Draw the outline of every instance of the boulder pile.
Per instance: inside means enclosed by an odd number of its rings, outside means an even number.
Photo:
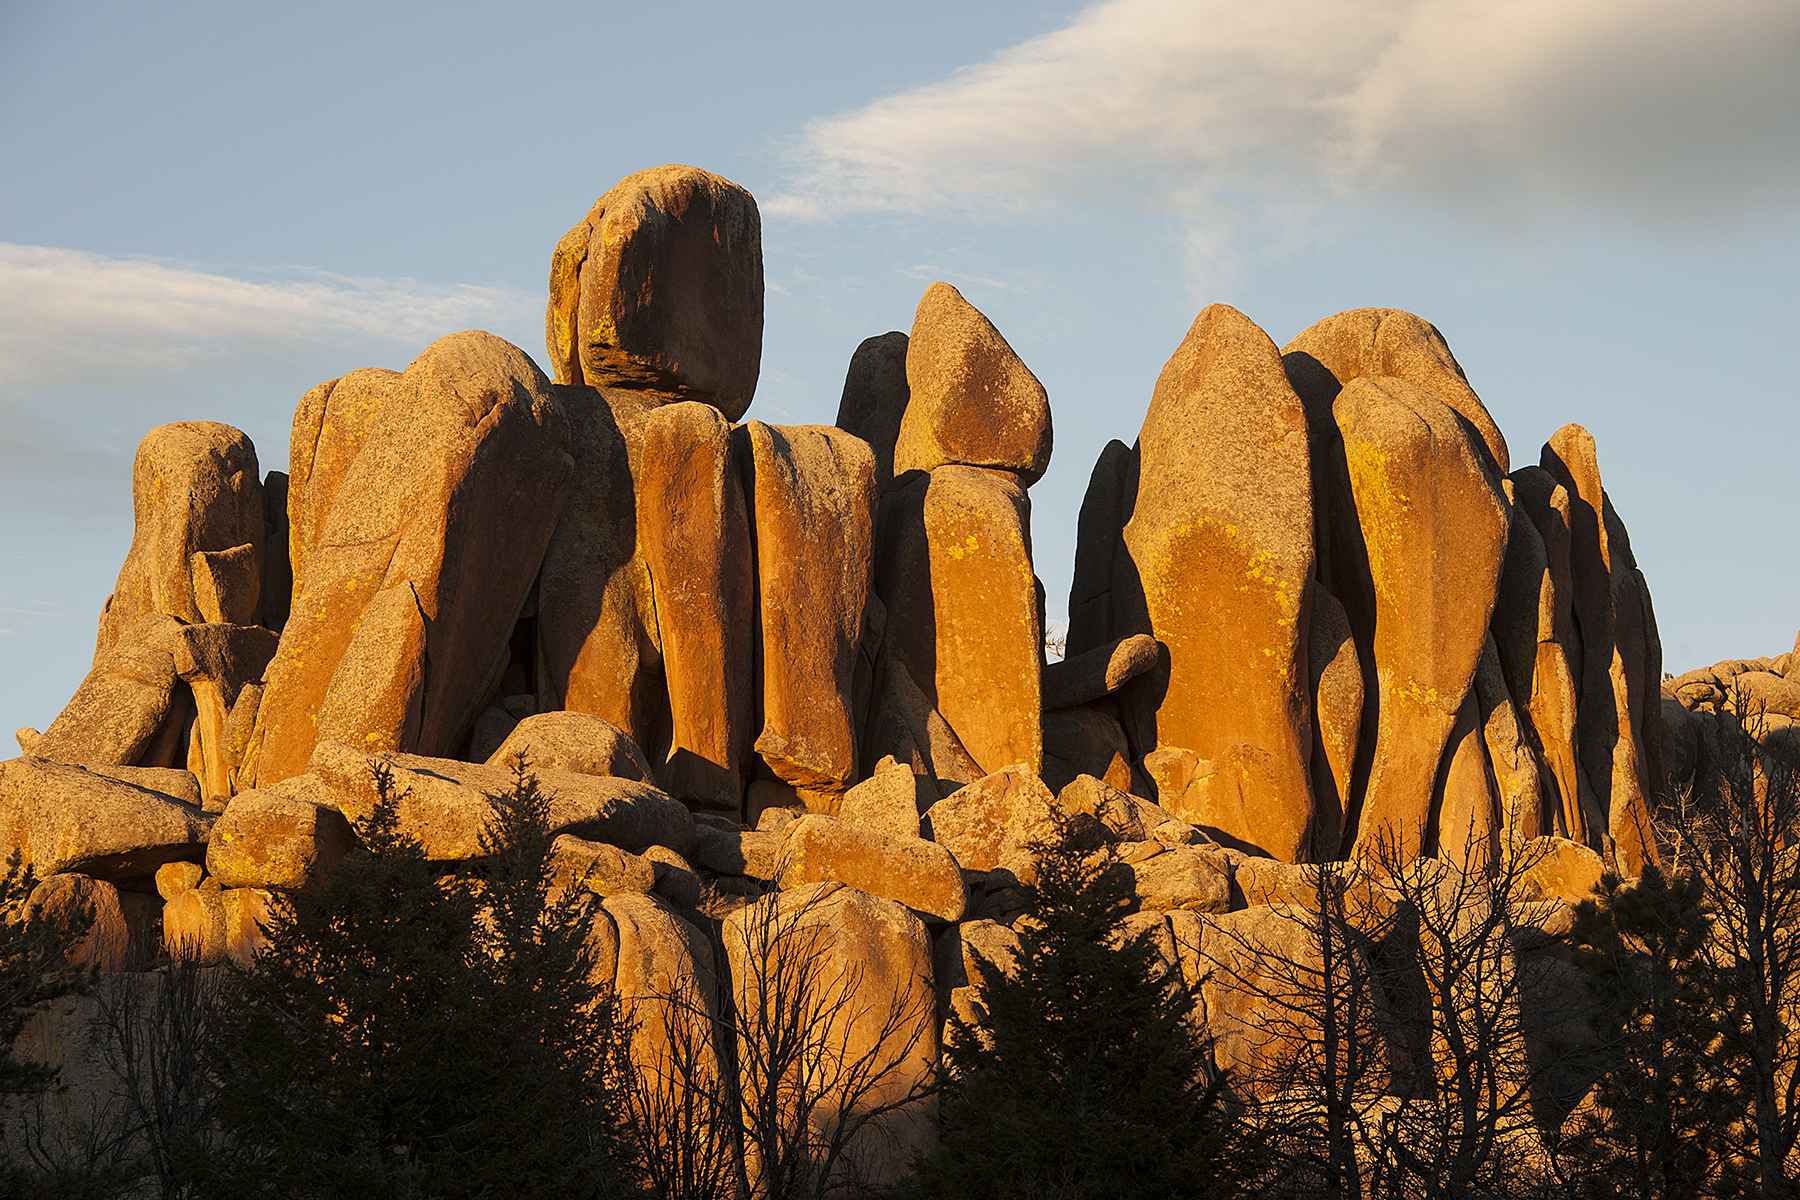
[[[1385,853],[1471,865],[1531,839],[1632,876],[1655,855],[1646,800],[1663,786],[1666,720],[1679,774],[1703,756],[1705,697],[1728,682],[1718,671],[1664,688],[1651,599],[1582,427],[1557,430],[1535,464],[1513,468],[1505,440],[1435,327],[1400,310],[1364,309],[1328,317],[1280,349],[1242,313],[1219,304],[1202,311],[1162,372],[1137,441],[1101,450],[1081,507],[1065,658],[1045,656],[1045,594],[1033,571],[1030,491],[1050,464],[1053,422],[1044,387],[992,323],[946,282],[927,288],[909,330],[868,338],[851,358],[835,428],[743,421],[759,374],[763,299],[759,213],[748,192],[703,170],[669,165],[622,179],[554,248],[547,315],[548,376],[523,350],[478,330],[440,338],[401,372],[362,368],[311,389],[295,411],[287,471],[264,475],[243,433],[208,421],[163,426],[145,435],[134,468],[136,536],[102,616],[92,672],[46,731],[20,730],[21,757],[0,766],[0,816],[47,892],[97,904],[96,954],[117,966],[148,939],[210,961],[253,954],[270,901],[330,873],[373,801],[372,766],[385,763],[405,792],[401,823],[445,867],[479,854],[479,832],[519,755],[553,799],[560,860],[602,898],[601,932],[621,995],[652,998],[657,981],[723,973],[697,923],[825,887],[843,892],[822,910],[875,933],[832,941],[868,978],[938,989],[955,1012],[979,1012],[965,954],[1003,957],[1053,811],[1095,813],[1116,832],[1147,922],[1166,926],[1172,966],[1198,982],[1203,924],[1249,908],[1305,903],[1302,865]],[[1800,687],[1766,663],[1733,665],[1792,724]]]

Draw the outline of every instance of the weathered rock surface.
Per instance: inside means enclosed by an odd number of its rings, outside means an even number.
[[[876,481],[883,490],[893,481],[895,448],[910,395],[906,374],[909,338],[904,333],[892,331],[863,341],[853,355],[847,372],[835,426],[868,442],[876,460]]]
[[[1315,737],[1309,765],[1315,803],[1312,859],[1327,862],[1339,857],[1344,821],[1351,807],[1353,774],[1362,734],[1361,723],[1365,700],[1363,672],[1349,620],[1341,602],[1324,587],[1315,587],[1311,606],[1307,646]]]
[[[188,754],[190,768],[198,778],[204,798],[227,797],[234,791],[236,761],[227,727],[234,705],[244,688],[262,677],[278,646],[277,635],[256,625],[204,624],[183,626],[171,638],[172,661],[178,677],[188,685],[196,707]]]
[[[322,882],[357,842],[347,819],[330,805],[334,797],[317,778],[303,774],[265,788],[238,793],[214,824],[207,847],[206,870],[225,888],[253,888],[294,891]]]
[[[1134,889],[1144,908],[1162,911],[1179,909],[1222,914],[1231,910],[1231,875],[1228,861],[1217,848],[1183,846],[1168,848],[1147,859],[1130,865],[1134,880]]]
[[[263,786],[301,772],[319,740],[344,739],[366,749],[449,754],[467,734],[505,660],[499,660],[560,512],[570,473],[567,424],[550,399],[548,382],[524,353],[485,332],[466,332],[435,341],[392,385],[400,393],[376,415],[367,441],[352,461],[330,509],[266,680],[246,782]]]
[[[589,841],[567,833],[555,837],[552,847],[553,880],[558,886],[583,888],[602,897],[632,893],[649,893],[655,886],[657,876],[650,858],[628,853],[610,844]]]
[[[509,768],[521,755],[527,767],[649,782],[654,775],[643,753],[622,730],[603,719],[580,712],[557,711],[530,715],[519,721],[495,751],[485,759],[488,765]]]
[[[783,834],[776,881],[784,891],[813,883],[835,881],[896,902],[938,921],[952,922],[962,919],[969,900],[957,861],[945,847],[921,839],[901,837],[818,814],[810,814],[792,823]]]
[[[213,816],[162,794],[74,766],[27,756],[0,763],[0,823],[7,845],[19,847],[24,864],[32,866],[40,877],[67,872],[90,875],[110,882],[151,877],[162,864],[176,860],[202,861]]]
[[[1079,707],[1044,713],[1043,722],[1045,756],[1042,774],[1046,784],[1059,791],[1075,778],[1086,775],[1104,779],[1110,785],[1122,791],[1132,787],[1131,752],[1129,742],[1119,722],[1106,707],[1084,705]]]
[[[1351,624],[1372,651],[1377,685],[1377,723],[1371,768],[1353,843],[1359,853],[1390,840],[1403,859],[1418,854],[1438,791],[1439,766],[1487,639],[1508,533],[1508,506],[1488,454],[1481,453],[1458,414],[1424,390],[1399,379],[1364,377],[1347,384],[1335,403],[1363,545],[1373,612],[1349,611]]]
[[[254,447],[244,432],[217,422],[195,421],[162,426],[148,432],[140,444],[133,465],[134,536],[132,544],[101,618],[95,664],[118,643],[125,630],[147,615],[163,613],[187,623],[254,624],[259,611],[264,523],[260,476]]]
[[[809,1044],[825,1047],[848,1062],[866,1061],[878,1084],[856,1100],[856,1110],[897,1106],[871,1122],[846,1148],[856,1177],[877,1188],[894,1184],[908,1172],[912,1157],[935,1144],[935,1105],[929,1098],[907,1103],[935,1074],[939,1048],[930,941],[920,920],[897,903],[834,883],[820,883],[767,897],[727,918],[722,935],[730,963],[734,1006],[752,1029],[774,1022],[781,1002],[776,987],[811,962],[813,1009],[797,1018]],[[833,1120],[852,1098],[841,1094],[826,1096],[815,1111],[818,1120]],[[741,1083],[747,1094],[769,1094],[771,1082],[752,1070]],[[856,1002],[840,1002],[850,986],[855,988]],[[753,1158],[750,1167],[753,1186],[760,1168]],[[740,1053],[740,1063],[757,1061]]]
[[[945,466],[933,471],[924,496],[922,519],[928,555],[928,576],[932,605],[928,614],[890,605],[890,633],[905,650],[900,657],[975,764],[989,772],[1019,761],[1036,770],[1042,761],[1041,696],[1042,633],[1031,563],[1029,500],[1023,488],[1008,474],[963,466]],[[895,625],[914,627],[902,638]]]
[[[596,922],[599,938],[612,932],[617,949],[614,988],[624,1008],[635,1016],[629,1050],[633,1064],[653,1078],[670,1069],[671,1040],[679,1039],[710,1047],[704,1027],[716,1010],[718,985],[710,942],[656,896],[638,893],[610,895],[602,901],[603,912]],[[711,1055],[699,1066],[706,1076],[716,1077],[717,1061]]]
[[[857,766],[857,731],[854,726],[853,683],[873,569],[873,542],[877,500],[876,463],[865,442],[834,428],[771,426],[753,420],[746,427],[751,456],[758,595],[762,636],[762,727],[753,747],[778,777],[791,784],[829,792],[840,791],[851,783]]]
[[[1394,309],[1362,309],[1343,312],[1307,328],[1284,348],[1282,354],[1305,353],[1325,367],[1342,387],[1357,378],[1381,376],[1402,379],[1434,395],[1472,425],[1503,476],[1510,471],[1508,449],[1499,428],[1472,388],[1440,332],[1431,324],[1410,313]]]
[[[1594,890],[1601,880],[1605,867],[1599,855],[1587,847],[1561,837],[1540,837],[1527,842],[1518,849],[1523,867],[1521,885],[1524,898],[1555,900],[1572,905],[1593,898]]]
[[[1169,649],[1169,685],[1154,719],[1157,745],[1184,748],[1216,766],[1203,788],[1190,789],[1172,812],[1197,824],[1230,827],[1247,844],[1287,860],[1305,857],[1313,813],[1308,764],[1311,751],[1305,659],[1306,600],[1314,562],[1312,494],[1305,415],[1268,337],[1235,309],[1214,304],[1201,313],[1160,375],[1139,441],[1139,480],[1124,540],[1140,580],[1148,632]]]
[[[639,533],[654,592],[654,612],[667,680],[672,739],[666,761],[657,766],[660,784],[678,798],[717,808],[737,811],[743,798],[741,765],[749,749],[752,727],[756,563],[749,519],[728,425],[713,408],[697,403],[677,403],[655,410],[646,416],[639,488]],[[661,514],[656,521],[643,519],[648,511]]]
[[[428,859],[445,861],[480,857],[480,834],[494,814],[488,796],[509,793],[513,784],[512,772],[497,767],[403,754],[365,754],[340,742],[321,742],[307,769],[335,794],[339,810],[354,823],[372,813],[377,793],[372,769],[380,764],[392,772],[400,829],[419,840]],[[657,843],[684,853],[694,842],[694,818],[682,804],[647,783],[554,770],[532,770],[542,790],[551,797],[550,829],[637,852]]]
[[[53,929],[61,931],[74,930],[85,915],[91,922],[83,935],[67,943],[64,960],[72,965],[91,966],[103,971],[120,971],[139,965],[145,960],[142,922],[134,929],[117,886],[84,874],[51,874],[38,882],[26,900],[26,910],[42,919]],[[135,950],[138,962],[132,962]]]
[[[916,311],[906,355],[906,376],[910,391],[893,456],[893,470],[897,475],[912,470],[932,471],[947,464],[994,468],[1018,473],[1027,486],[1041,477],[1049,463],[1052,447],[1051,413],[1044,388],[994,326],[951,285],[937,281],[927,289]]]
[[[689,166],[672,164],[628,175],[598,200],[588,214],[561,239],[552,258],[546,341],[556,382],[642,391],[660,400],[702,400],[736,421],[749,406],[760,370],[764,293],[759,211],[750,193],[722,178]]]

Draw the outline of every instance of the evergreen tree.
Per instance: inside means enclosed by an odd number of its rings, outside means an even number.
[[[1690,875],[1668,877],[1648,863],[1637,885],[1627,888],[1612,874],[1603,879],[1597,900],[1582,901],[1571,937],[1575,963],[1583,973],[1595,1007],[1590,1019],[1598,1044],[1594,1056],[1600,1069],[1593,1113],[1582,1124],[1575,1148],[1585,1190],[1594,1197],[1676,1198],[1731,1193],[1744,1181],[1733,1179],[1728,1132],[1745,1110],[1719,1034],[1729,1005],[1707,956],[1702,882]]]
[[[480,877],[442,878],[398,825],[391,773],[376,767],[378,803],[357,829],[361,843],[316,892],[294,896],[277,914],[265,949],[223,994],[210,1058],[220,1088],[218,1113],[230,1150],[194,1167],[204,1193],[217,1196],[510,1197],[605,1195],[619,1189],[611,1109],[619,1054],[612,1002],[590,978],[593,963],[585,947],[589,911],[577,895],[551,895],[544,799],[521,769],[513,792],[497,798]]]
[[[1113,858],[1109,834],[1097,820],[1080,815],[1057,819],[1056,841],[1032,847],[1040,860],[1013,976],[978,961],[989,1026],[978,1030],[955,1018],[947,1052],[940,1146],[917,1164],[917,1190],[924,1196],[954,1198],[1200,1197],[1230,1194],[1255,1156],[1232,1155],[1233,1129],[1218,1108],[1222,1078],[1211,1077],[1205,1049],[1188,1018],[1194,1002],[1179,978],[1166,972],[1148,932],[1122,940],[1120,927],[1135,905],[1129,872]]]

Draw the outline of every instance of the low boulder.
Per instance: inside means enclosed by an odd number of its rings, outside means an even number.
[[[1047,836],[1052,831],[1049,816],[1056,799],[1030,766],[1020,763],[996,771],[963,787],[938,801],[929,811],[933,839],[951,853],[960,867],[984,872],[1000,865],[1005,842],[1015,826],[1028,834]]]
[[[509,768],[520,754],[529,768],[650,782],[654,776],[644,752],[618,727],[597,716],[573,711],[557,711],[530,715],[516,721],[486,761],[488,765]],[[502,709],[501,716],[510,718]]]
[[[391,770],[401,829],[420,841],[428,858],[445,862],[480,857],[480,835],[494,815],[489,797],[512,791],[513,773],[500,767],[394,753],[368,755],[340,742],[320,742],[307,768],[334,793],[339,810],[354,822],[371,814],[376,798],[375,767]],[[530,771],[549,798],[551,831],[616,845],[635,852],[657,843],[683,852],[694,844],[694,819],[685,806],[649,784],[633,780],[593,776],[555,770]]]
[[[652,891],[657,880],[652,861],[604,843],[588,841],[569,834],[556,836],[552,845],[552,864],[553,880],[556,885],[581,887],[602,897]]]
[[[920,829],[920,800],[924,799],[919,778],[908,765],[899,763],[892,756],[884,756],[870,777],[852,787],[844,795],[836,816],[846,822],[902,837],[918,837]]]
[[[25,756],[0,763],[0,830],[9,844],[20,848],[24,862],[43,876],[73,871],[113,882],[150,877],[163,864],[178,860],[202,861],[214,817],[198,808],[159,793],[76,766]]]
[[[776,882],[784,891],[810,883],[837,881],[873,895],[890,899],[930,918],[948,922],[960,921],[967,908],[967,891],[956,859],[942,846],[914,838],[902,838],[813,813],[790,824],[782,839]]]
[[[248,790],[235,796],[214,825],[207,849],[207,870],[224,888],[257,888],[290,891],[299,890],[322,881],[357,842],[347,818],[330,805],[331,795],[315,776],[300,775],[263,789]]]
[[[1143,908],[1157,911],[1188,910],[1211,913],[1223,913],[1231,910],[1231,875],[1228,862],[1216,847],[1179,846],[1168,848],[1142,861],[1130,864],[1136,893]]]

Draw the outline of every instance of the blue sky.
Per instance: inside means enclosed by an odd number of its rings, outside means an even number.
[[[1049,389],[1057,453],[1033,496],[1037,563],[1056,617],[1066,601],[1076,511],[1093,460],[1108,437],[1134,438],[1160,368],[1204,303],[1236,304],[1280,343],[1329,313],[1361,306],[1406,307],[1440,326],[1522,463],[1566,420],[1595,432],[1603,475],[1652,587],[1670,670],[1789,649],[1800,620],[1800,576],[1787,519],[1800,420],[1792,368],[1800,303],[1800,4],[1760,2],[1482,0],[1106,0],[1102,3],[716,4],[139,4],[0,0],[0,684],[0,729],[47,726],[89,665],[96,618],[131,538],[130,457],[144,431],[167,420],[223,419],[251,433],[265,469],[284,469],[291,409],[310,385],[362,365],[401,367],[439,334],[487,327],[540,359],[548,257],[557,240],[619,176],[668,161],[695,163],[748,187],[762,203],[768,297],[762,380],[750,415],[778,423],[831,422],[850,354],[864,336],[906,327],[926,285],[946,278],[993,319]]]

